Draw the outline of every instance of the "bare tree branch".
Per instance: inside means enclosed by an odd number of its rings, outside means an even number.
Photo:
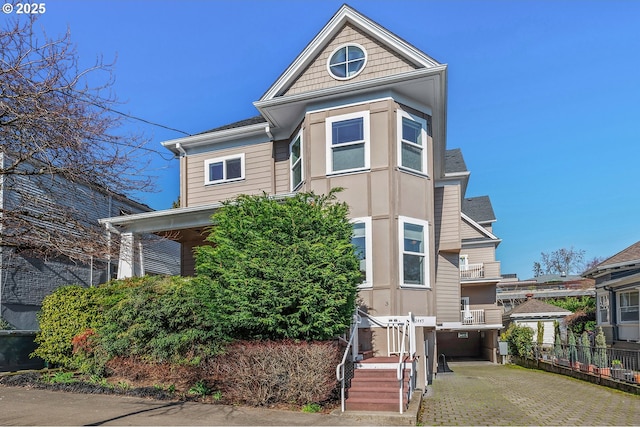
[[[112,91],[114,81],[113,64],[106,63],[100,58],[90,67],[80,69],[77,52],[68,33],[56,39],[35,31],[36,16],[26,20],[6,20],[0,30],[0,178],[3,197],[0,201],[1,233],[2,244],[28,248],[46,255],[64,255],[78,261],[93,256],[106,256],[105,232],[97,226],[97,218],[113,215],[104,208],[114,197],[119,198],[134,191],[153,191],[152,179],[146,172],[150,161],[147,140],[140,135],[127,135],[119,131],[123,118],[112,109],[119,104]]]

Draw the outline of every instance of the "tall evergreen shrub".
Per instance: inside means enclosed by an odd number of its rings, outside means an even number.
[[[214,226],[207,239],[213,245],[196,248],[196,269],[198,278],[209,280],[212,288],[214,306],[211,313],[229,336],[236,339],[284,339],[320,340],[331,338],[341,333],[348,327],[355,305],[357,286],[361,279],[358,261],[351,243],[352,227],[348,218],[348,205],[336,201],[335,190],[326,196],[309,193],[301,193],[281,201],[273,200],[266,195],[254,196],[239,196],[236,200],[226,203],[212,218]]]
[[[589,335],[587,331],[582,332],[581,340],[581,344],[583,356],[583,358],[582,362],[587,364],[591,364],[591,344],[589,339]]]
[[[598,331],[596,335],[595,342],[594,360],[594,364],[599,368],[603,368],[608,366],[607,348],[606,343],[606,339],[603,331],[601,327],[598,327]]]

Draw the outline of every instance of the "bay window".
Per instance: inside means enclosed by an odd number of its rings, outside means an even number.
[[[303,180],[303,161],[302,130],[293,141],[289,144],[290,164],[290,175],[291,191],[296,190],[301,184]]]
[[[398,166],[403,169],[425,174],[427,173],[427,122],[422,118],[406,112],[402,110],[398,110],[398,119],[397,123],[398,137]]]
[[[326,133],[327,137],[326,146],[326,171],[328,175],[332,174],[364,170],[369,168],[369,111],[355,113],[331,117],[326,120]]]
[[[400,285],[411,287],[429,287],[428,250],[429,241],[428,236],[428,221],[404,217],[399,217],[400,257]]]
[[[359,287],[370,287],[373,285],[372,274],[372,243],[371,230],[372,226],[371,221],[371,217],[365,217],[361,218],[355,218],[351,220],[353,227],[352,244],[354,245],[356,255],[359,261],[360,270],[362,277],[362,281]]]

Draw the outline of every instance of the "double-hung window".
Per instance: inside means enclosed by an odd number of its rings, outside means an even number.
[[[428,232],[428,221],[404,217],[399,217],[400,265],[400,285],[410,287],[430,287],[428,261],[428,247],[429,243]]]
[[[361,276],[362,274],[362,281],[359,286],[362,287],[370,287],[373,285],[372,274],[372,242],[371,229],[372,225],[371,221],[371,217],[364,217],[360,218],[355,218],[351,220],[353,228],[353,233],[351,241],[355,248],[355,253],[359,261]]]
[[[640,306],[640,291],[627,291],[618,293],[619,303],[619,320],[621,324],[627,322],[632,323],[636,323],[640,321],[640,314],[639,310]]]
[[[609,312],[610,308],[609,301],[609,297],[606,293],[605,295],[599,295],[598,300],[598,307],[599,323],[604,324],[609,323]]]
[[[332,174],[364,170],[369,168],[370,163],[369,158],[370,131],[369,130],[369,111],[355,113],[331,117],[326,120],[326,133],[327,137],[326,148],[326,171],[328,175]]]
[[[402,110],[398,110],[397,119],[398,143],[398,167],[423,174],[427,174],[427,122],[422,118],[406,112]]]
[[[222,183],[240,180],[244,179],[245,175],[245,168],[244,153],[205,160],[204,165],[205,174],[204,181],[205,185]]]
[[[303,153],[302,132],[301,130],[289,145],[290,163],[290,173],[291,191],[295,190],[303,183]]]

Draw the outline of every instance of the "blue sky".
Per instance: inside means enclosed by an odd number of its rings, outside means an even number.
[[[504,240],[497,250],[503,273],[517,273],[521,280],[532,276],[532,264],[545,252],[572,246],[586,251],[586,258],[608,257],[640,239],[635,216],[640,203],[637,165],[640,153],[640,1],[394,1],[348,1],[351,6],[449,67],[448,96],[448,148],[461,148],[471,175],[467,196],[490,195],[497,218],[493,232]],[[69,27],[82,63],[88,65],[102,54],[107,62],[117,57],[115,90],[126,113],[190,133],[195,133],[256,115],[253,105],[340,7],[343,0],[268,1],[223,0],[209,1],[160,0],[148,1],[48,1],[39,23],[51,37],[62,33]],[[153,173],[158,176],[159,193],[136,195],[154,209],[166,209],[178,196],[178,164],[167,151],[153,162]],[[142,131],[151,138],[151,146],[163,152],[160,142],[183,134],[129,120],[125,128]]]

